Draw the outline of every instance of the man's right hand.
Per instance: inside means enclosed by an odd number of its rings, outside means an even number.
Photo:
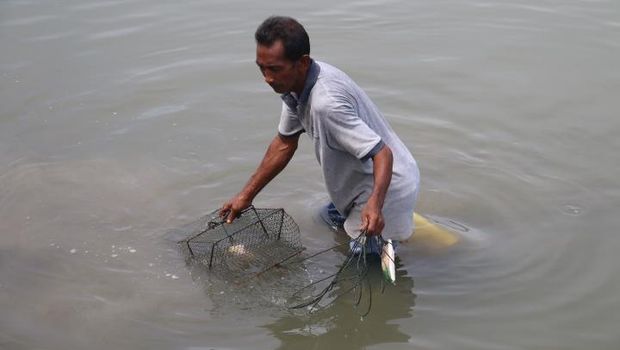
[[[281,172],[288,163],[294,154],[298,144],[299,133],[291,136],[276,135],[269,146],[258,168],[241,191],[234,197],[223,205],[219,213],[220,217],[224,219],[227,223],[231,223],[237,218],[241,211],[250,206],[254,198],[266,184],[270,182],[277,174]]]
[[[238,194],[223,205],[219,212],[219,216],[224,219],[225,219],[226,223],[231,223],[239,216],[240,212],[249,207],[252,203],[252,201],[248,199],[244,195]]]

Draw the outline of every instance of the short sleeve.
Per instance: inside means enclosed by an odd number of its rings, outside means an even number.
[[[331,106],[325,113],[323,120],[324,124],[324,129],[328,138],[328,143],[334,148],[347,152],[359,159],[365,160],[370,153],[375,152],[383,145],[381,137],[366,124],[359,116],[357,112],[349,102],[345,101],[339,101]]]
[[[303,127],[296,113],[291,110],[286,103],[283,102],[282,107],[282,111],[278,128],[278,132],[282,135],[286,136],[290,136],[304,131]]]

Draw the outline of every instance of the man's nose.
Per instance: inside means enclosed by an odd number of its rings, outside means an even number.
[[[265,74],[264,79],[267,84],[272,84],[274,82],[274,78],[270,75],[269,74]]]

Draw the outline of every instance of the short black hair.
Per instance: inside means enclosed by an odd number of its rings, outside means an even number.
[[[302,56],[310,54],[310,43],[308,35],[303,26],[294,18],[282,16],[271,16],[264,21],[257,29],[255,33],[255,39],[258,45],[272,46],[276,41],[281,40],[285,51],[285,57],[292,61],[298,61]]]

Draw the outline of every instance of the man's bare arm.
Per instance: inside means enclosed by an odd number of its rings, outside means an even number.
[[[382,212],[384,201],[392,178],[393,156],[390,148],[385,144],[380,151],[373,157],[373,175],[374,179],[373,190],[366,204],[362,210],[362,225],[360,229],[367,232],[370,235],[377,235],[381,233],[385,225]]]
[[[223,205],[219,212],[221,217],[226,216],[226,221],[229,223],[233,221],[242,210],[248,207],[259,192],[278,174],[284,169],[293,156],[298,146],[299,134],[291,136],[285,136],[278,134],[274,138],[268,148],[259,166],[239,193]]]

